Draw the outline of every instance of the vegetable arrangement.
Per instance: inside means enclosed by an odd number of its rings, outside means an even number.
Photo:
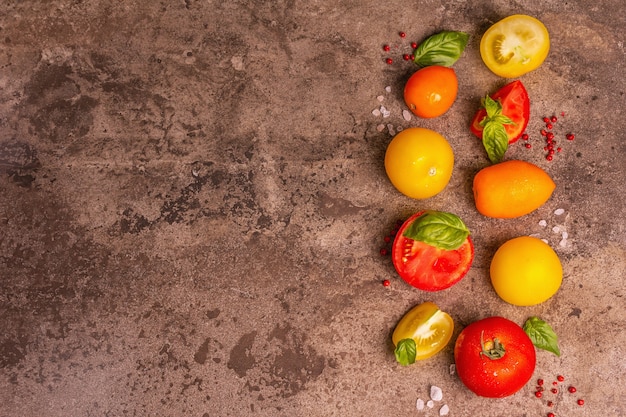
[[[538,166],[521,160],[504,160],[508,146],[521,138],[529,139],[525,132],[530,116],[530,101],[528,92],[520,80],[514,80],[484,97],[471,122],[469,130],[481,140],[491,165],[480,170],[474,177],[473,192],[477,211],[485,216],[500,219],[514,219],[530,213],[549,201],[556,186],[548,174]],[[512,395],[528,383],[536,367],[536,348],[561,355],[556,335],[546,321],[532,316],[521,326],[503,317],[494,316],[481,319],[470,324],[461,331],[454,345],[454,354],[458,376],[465,386],[479,396],[500,398]],[[421,210],[402,223],[395,235],[391,251],[393,266],[400,277],[411,286],[427,292],[442,291],[458,283],[468,272],[474,259],[474,248],[469,229],[456,214],[430,210]],[[562,268],[559,258],[549,245],[536,238],[520,237],[504,243],[492,258],[490,273],[493,288],[503,301],[518,307],[543,303],[557,293],[562,281]],[[421,128],[408,128],[394,136],[385,153],[385,171],[398,191],[411,198],[427,199],[443,191],[449,181],[455,158],[445,138],[436,132]],[[403,94],[408,109],[419,118],[432,118],[442,116],[453,106],[458,90],[458,81],[452,65],[461,57],[470,36],[465,32],[443,31],[428,38],[419,45],[413,44],[412,60],[419,68],[406,82]],[[479,52],[486,67],[500,77],[515,78],[538,68],[547,57],[550,47],[548,29],[534,17],[514,14],[494,24],[482,35]],[[411,308],[398,323],[392,335],[396,360],[404,366],[436,355],[450,342],[454,326],[453,318],[430,300]]]

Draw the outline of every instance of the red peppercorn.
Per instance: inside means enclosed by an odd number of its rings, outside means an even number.
[[[399,32],[399,35],[401,38],[405,38],[406,37],[406,33],[404,32]]]
[[[383,48],[384,51],[388,51],[390,50],[390,46],[388,45],[384,45]]]
[[[530,149],[532,145],[530,143],[526,143],[524,146],[529,149]]]
[[[565,112],[562,111],[561,114],[562,118],[563,117],[565,116]]]
[[[548,401],[547,404],[548,407],[553,407],[554,403],[552,401]]]
[[[561,152],[562,150],[561,146],[560,148],[559,146],[557,149],[557,152]]]
[[[546,126],[547,129],[551,130],[553,127],[554,126],[550,123],[547,123]]]
[[[557,394],[558,392],[558,390],[556,388],[552,388],[550,391],[552,392],[550,393]]]
[[[538,398],[542,398],[542,392],[540,391],[536,391],[535,394],[536,397]]]
[[[568,389],[569,392],[571,393],[575,393],[577,390],[574,386],[570,386]]]
[[[529,139],[529,135],[525,133],[523,135],[522,133],[522,138],[523,140],[527,140]]]
[[[564,376],[560,375],[558,375],[557,378],[558,381],[561,382],[565,380]]]
[[[540,132],[542,136],[547,136],[547,131],[543,129],[540,131]]]
[[[384,248],[381,248],[380,250],[380,254],[381,256],[385,256],[388,255],[388,249]]]
[[[551,155],[547,155],[546,158],[546,160],[551,161],[553,160],[553,156]]]
[[[544,380],[543,379],[539,379],[537,382],[538,385],[541,386],[544,384]]]
[[[386,279],[387,280],[385,280],[382,282],[383,286],[387,287],[390,286],[390,281]]]
[[[547,417],[555,417],[555,414],[551,412],[547,414]]]
[[[557,118],[554,114],[550,119],[551,122],[555,123],[557,120]]]
[[[584,401],[583,399],[579,399],[577,402],[577,404],[581,406],[584,405]]]
[[[415,49],[416,49],[418,45],[417,44],[416,42],[412,42],[411,45],[412,48]]]
[[[550,118],[546,117],[544,117],[543,120],[545,123],[549,123],[550,122]]]
[[[570,133],[566,135],[566,139],[571,141],[575,139],[575,138],[574,134]]]
[[[404,60],[407,61],[410,59],[410,55],[408,54],[404,54],[403,57]]]
[[[392,58],[387,58],[386,61],[387,64],[391,65],[393,62]]]
[[[385,236],[384,239],[385,242],[387,243],[391,242],[391,236]]]
[[[552,132],[548,132],[546,136],[548,140],[552,140],[554,137],[554,133]]]
[[[557,381],[553,381],[552,384],[553,386],[557,386],[558,384],[558,382]]]

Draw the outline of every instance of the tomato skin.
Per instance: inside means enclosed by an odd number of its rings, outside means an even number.
[[[446,250],[404,237],[403,233],[412,222],[425,212],[421,211],[415,214],[405,221],[396,235],[392,248],[392,259],[394,267],[402,279],[412,286],[421,290],[433,292],[447,289],[458,282],[466,275],[470,268],[474,257],[474,245],[469,235],[464,243],[457,250]]]
[[[506,318],[493,316],[472,323],[463,329],[456,340],[454,352],[457,373],[464,385],[477,395],[492,398],[500,398],[512,395],[521,389],[531,378],[536,365],[536,354],[534,345],[528,336],[520,326]],[[504,356],[498,359],[491,359],[482,353],[481,338],[486,345],[496,338],[504,347],[505,351]]]
[[[504,125],[509,139],[509,144],[516,142],[524,132],[528,124],[530,116],[530,100],[526,89],[521,81],[517,80],[507,84],[490,96],[494,100],[500,100],[502,107],[502,114],[510,118],[515,124]],[[471,132],[482,140],[483,127],[479,124],[487,115],[485,108],[481,107],[476,113],[471,123],[470,128]]]

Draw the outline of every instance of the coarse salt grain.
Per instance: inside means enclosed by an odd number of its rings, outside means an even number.
[[[434,401],[430,400],[426,403],[426,404],[428,408],[433,408],[434,406]]]
[[[449,406],[444,404],[439,411],[439,415],[441,416],[445,416],[449,414],[450,408],[449,410]]]
[[[410,121],[411,119],[411,112],[405,109],[402,113],[403,117],[406,121]]]
[[[441,401],[443,397],[442,389],[436,386],[431,386],[430,395],[431,399],[435,401]]]
[[[547,221],[545,220],[540,220],[539,222],[539,226],[544,227],[548,226],[547,225]]]
[[[381,114],[381,113],[379,109],[374,109],[373,111],[372,109],[372,114],[377,117],[382,115]]]
[[[565,210],[561,208],[554,210],[554,214],[558,216],[559,215],[560,215],[564,214]]]
[[[385,91],[389,93],[390,91],[391,93],[391,88],[390,86],[386,86],[385,89]]]
[[[384,96],[380,95],[378,97],[377,95],[377,99],[380,103],[381,102],[384,100]]]
[[[424,401],[420,398],[418,398],[416,402],[416,409],[421,411],[422,410],[423,410],[425,405]]]

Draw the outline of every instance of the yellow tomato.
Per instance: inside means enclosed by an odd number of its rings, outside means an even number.
[[[452,148],[444,137],[433,130],[415,127],[403,130],[394,137],[387,148],[384,162],[387,175],[394,186],[402,193],[411,198],[422,199],[431,197],[442,191],[448,183],[452,174],[454,159]]]
[[[454,323],[449,314],[440,310],[437,305],[431,302],[425,302],[412,308],[398,323],[392,335],[392,340],[396,349],[395,354],[397,359],[401,364],[406,365],[413,363],[417,360],[422,360],[431,357],[443,349],[451,339],[454,328]]]
[[[480,51],[483,62],[496,75],[507,78],[516,78],[539,67],[547,57],[550,47],[549,34],[544,24],[535,18],[530,16],[517,14],[505,18],[492,25],[483,35],[480,45]]]
[[[550,246],[538,238],[527,236],[523,236],[506,241],[495,253],[490,266],[491,281],[496,292],[504,301],[517,306],[529,306],[538,304],[547,300],[555,294],[561,286],[563,274],[562,266],[558,256]]]

